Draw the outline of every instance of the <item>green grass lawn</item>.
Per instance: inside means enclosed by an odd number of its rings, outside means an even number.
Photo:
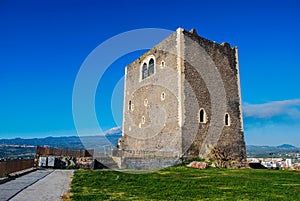
[[[202,170],[189,168],[184,166],[177,166],[164,169],[153,173],[145,174],[131,174],[108,170],[96,171],[79,170],[74,173],[74,177],[71,186],[71,200],[87,200],[91,201],[96,200],[187,200],[185,201],[194,200],[300,200],[300,172],[292,171],[268,170],[238,169],[213,169],[213,168]]]

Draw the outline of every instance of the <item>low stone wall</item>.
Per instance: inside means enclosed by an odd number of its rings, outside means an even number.
[[[81,149],[70,149],[60,148],[42,147],[38,146],[36,151],[34,163],[36,167],[52,168],[63,169],[75,169],[79,168],[86,169],[91,169],[93,166],[93,157],[94,151],[93,149],[87,150]]]
[[[2,161],[0,163],[0,177],[4,177],[11,173],[19,171],[26,169],[31,168],[34,166],[34,160],[32,159],[28,160],[20,160]]]
[[[38,158],[38,162],[35,163],[37,163],[39,167],[47,168],[62,169],[92,169],[93,167],[93,158],[91,157],[81,157],[61,156],[41,156]]]
[[[173,157],[165,158],[160,157],[162,158],[156,157],[158,158],[144,157],[146,158],[138,157],[119,157],[116,156],[112,157],[101,157],[95,158],[95,163],[94,168],[97,169],[118,169],[145,170],[150,170],[163,168],[176,165],[182,162],[177,158]]]
[[[180,163],[181,162],[177,159],[179,158],[124,158],[122,161],[122,165],[121,163],[122,168],[129,169],[142,169],[140,170],[147,169],[158,169],[176,165]]]

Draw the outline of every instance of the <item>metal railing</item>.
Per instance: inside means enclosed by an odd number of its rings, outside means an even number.
[[[19,160],[1,161],[0,164],[0,177],[4,177],[11,173],[16,172],[30,168],[32,168],[34,165],[34,160],[32,159],[25,159],[23,160]]]

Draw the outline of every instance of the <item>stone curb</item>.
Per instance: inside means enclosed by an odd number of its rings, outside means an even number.
[[[11,179],[7,177],[3,177],[1,178],[0,179],[0,184],[2,184],[10,180]]]
[[[11,173],[6,177],[0,178],[0,184],[6,183],[7,182],[16,178],[27,174],[33,172],[37,170],[37,168],[30,168],[28,169],[27,169],[20,171],[12,173]]]

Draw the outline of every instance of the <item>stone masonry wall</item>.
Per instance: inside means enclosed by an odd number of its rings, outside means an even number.
[[[178,97],[177,99],[178,90],[177,86],[176,55],[171,52],[176,52],[176,34],[172,34],[167,38],[137,60],[129,65],[126,69],[124,98],[123,125],[123,136],[120,140],[120,148],[126,151],[122,153],[127,157],[134,156],[169,156],[180,155],[181,147],[181,131],[178,125]],[[155,73],[141,81],[141,67],[143,63],[149,56],[154,56],[155,60]],[[133,105],[133,109],[129,109],[129,100]],[[162,100],[162,93],[164,93],[164,100]]]
[[[224,125],[220,136],[216,135],[214,137],[218,138],[214,150],[216,149],[229,159],[244,159],[246,154],[245,149],[244,136],[242,124],[240,107],[239,78],[236,54],[236,48],[231,48],[228,43],[223,43],[220,45],[206,39],[202,38],[195,34],[185,31],[184,34],[191,39],[199,44],[204,50],[213,62],[212,67],[215,66],[221,77],[224,86],[226,97],[226,102],[218,102],[219,105],[225,104],[226,110],[230,117],[230,125],[226,126]],[[211,107],[210,93],[207,88],[201,76],[195,69],[201,70],[202,63],[196,66],[192,66],[187,61],[185,64],[185,77],[189,85],[191,85],[197,97],[198,103],[198,108],[204,108],[208,117],[206,124],[200,123],[197,135],[188,152],[187,155],[194,156],[199,153],[199,149],[203,146],[203,141],[207,136],[208,126],[212,127],[216,125],[211,125],[210,118],[212,114]],[[192,103],[190,97],[189,90],[185,90],[185,103],[186,113],[185,115],[188,120],[183,129],[184,131],[188,131],[190,121],[191,122],[195,122],[195,120],[191,120],[191,116],[193,119],[199,111],[192,107],[191,108]],[[225,113],[215,111],[219,117],[220,115],[224,124],[225,119]],[[186,44],[186,48],[188,49],[190,44]],[[183,137],[187,134],[183,132]],[[188,61],[189,56],[185,57]],[[189,86],[185,85],[185,89]]]
[[[180,157],[184,154],[186,158],[199,157],[217,158],[221,155],[227,159],[245,159],[245,148],[240,101],[239,72],[236,48],[231,48],[228,43],[218,44],[198,36],[196,32],[189,32],[179,29],[128,66],[126,67],[124,93],[123,126],[123,135],[119,142],[119,147],[123,152],[123,156],[128,158],[167,157]],[[155,59],[155,73],[144,79],[141,79],[141,67],[144,61],[149,61],[149,57]],[[199,123],[199,112],[201,108],[205,110],[206,122]],[[224,122],[226,112],[230,117],[230,125],[225,127]]]

